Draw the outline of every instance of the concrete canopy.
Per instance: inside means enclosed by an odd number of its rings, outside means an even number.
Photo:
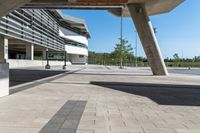
[[[129,0],[128,4],[136,3],[141,4],[139,3],[144,3],[147,11],[147,13],[149,16],[165,13],[169,12],[175,8],[180,4],[186,0]],[[109,13],[110,12],[115,15],[118,16],[124,15],[122,16],[126,17],[130,17],[130,14],[128,9],[126,5],[125,4],[125,8],[122,9],[122,14],[121,13],[121,9],[109,9]]]
[[[117,16],[121,16],[121,8],[124,7],[123,10],[123,16],[125,17],[129,17],[130,15],[127,6],[127,4],[137,4],[135,3],[141,4],[141,3],[145,4],[146,9],[149,16],[159,14],[168,12],[172,10],[184,1],[185,0],[67,0],[69,1],[63,0],[58,0],[60,1],[52,0],[32,0],[31,2],[25,5],[25,7],[30,7],[28,8],[35,7],[41,7],[46,8],[44,7],[51,8],[62,8],[69,9],[67,8],[74,9],[107,9],[113,14]]]
[[[16,9],[31,1],[32,0],[0,0],[0,16],[2,16],[6,15],[15,9]]]
[[[91,37],[90,34],[89,30],[85,21],[85,20],[78,18],[62,13],[62,11],[61,10],[57,10],[51,9],[53,10],[49,10],[59,21],[60,25],[64,27],[70,27],[76,29],[77,32],[82,33],[85,37],[86,35],[89,39]]]
[[[19,7],[30,8],[50,8],[57,9],[61,8],[66,9],[106,9],[113,14],[117,16],[121,16],[121,8],[124,7],[123,10],[123,16],[125,17],[129,17],[130,15],[127,6],[127,4],[141,3],[144,3],[147,11],[147,13],[149,16],[163,13],[168,12],[175,8],[177,6],[185,0],[8,0],[0,0],[1,4],[0,5],[0,16],[5,15],[15,9]]]

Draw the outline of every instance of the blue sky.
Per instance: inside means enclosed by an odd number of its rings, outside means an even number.
[[[200,56],[200,0],[187,0],[174,10],[169,13],[153,16],[151,18],[153,26],[157,28],[157,35],[160,47],[163,54],[165,58],[167,57],[171,58],[174,53],[179,53],[180,56],[186,58],[191,58],[195,56]],[[63,10],[64,13],[75,16],[80,18],[85,19],[90,30],[91,38],[89,41],[89,50],[99,52],[109,52],[113,51],[115,44],[117,43],[120,36],[120,18],[114,16],[106,11],[102,11],[94,10],[96,11],[80,10]],[[125,18],[123,26],[124,28],[123,35],[129,42],[135,48],[135,29],[132,20],[129,18]],[[138,56],[145,56],[141,45],[139,42],[138,47]]]

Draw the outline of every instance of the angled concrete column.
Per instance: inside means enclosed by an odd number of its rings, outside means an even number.
[[[5,63],[8,58],[8,37],[6,36],[0,36],[0,61],[1,63]]]
[[[26,59],[33,60],[34,60],[34,44],[27,44],[26,47]]]
[[[158,42],[155,35],[151,22],[147,14],[144,4],[129,4],[127,5],[131,16],[134,22],[135,26],[137,30],[143,47],[145,52],[150,66],[154,75],[168,75],[168,73],[159,47]]]

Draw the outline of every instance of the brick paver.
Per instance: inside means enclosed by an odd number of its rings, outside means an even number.
[[[0,99],[0,133],[36,133],[42,130],[49,121],[53,120],[65,122],[66,123],[62,123],[63,128],[59,132],[69,133],[73,133],[74,129],[78,133],[200,133],[200,88],[198,88],[200,77],[196,76],[192,76],[172,75],[168,77],[152,77],[148,72],[148,76],[137,75],[132,74],[124,75],[125,69],[121,75],[117,75],[115,71],[109,70],[105,67],[93,67],[81,71],[80,73],[68,74],[52,81],[51,80],[30,88]],[[57,112],[70,100],[73,101],[86,101],[85,109],[78,124],[77,121],[66,121],[59,117],[55,118]],[[115,75],[105,74],[108,70],[112,71]],[[73,113],[67,117],[75,118],[77,116]],[[184,86],[182,84],[189,85],[191,86]],[[98,74],[104,71],[104,74]],[[155,85],[158,83],[162,85]],[[177,86],[181,84],[182,86]],[[194,84],[197,86],[192,86]]]

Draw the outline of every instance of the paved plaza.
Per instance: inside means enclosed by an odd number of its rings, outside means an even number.
[[[197,74],[174,72],[167,77],[161,76],[153,76],[149,68],[126,68],[121,70],[117,67],[103,66],[95,66],[89,65],[87,66],[70,66],[67,71],[62,71],[57,68],[54,70],[41,70],[41,68],[23,69],[20,71],[25,71],[27,79],[22,75],[16,75],[20,70],[12,70],[12,74],[16,77],[11,77],[11,95],[6,97],[0,98],[0,133],[87,133],[200,133],[200,78]],[[42,80],[39,75],[45,71],[45,75]],[[32,81],[28,80],[29,77]]]

